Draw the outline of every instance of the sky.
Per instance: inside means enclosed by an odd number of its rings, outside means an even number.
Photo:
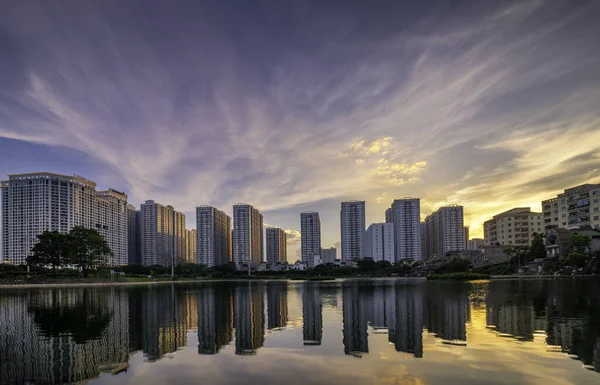
[[[125,192],[136,206],[149,198],[185,213],[188,227],[195,228],[195,206],[209,204],[231,214],[233,203],[250,203],[263,213],[266,224],[288,229],[288,258],[294,261],[299,249],[300,211],[320,212],[324,247],[339,243],[339,202],[352,199],[366,200],[367,224],[384,221],[384,213],[395,198],[421,197],[421,217],[446,204],[462,204],[472,237],[482,236],[482,222],[501,211],[522,206],[541,211],[540,201],[578,184],[600,181],[600,30],[598,1],[306,1],[277,0],[269,1],[172,1],[152,0],[60,1],[9,0],[0,2],[0,175],[42,171],[80,175],[97,182],[100,189],[111,188]]]

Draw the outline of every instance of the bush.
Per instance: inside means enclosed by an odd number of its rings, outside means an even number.
[[[477,280],[488,279],[491,277],[487,274],[483,274],[463,272],[458,273],[436,274],[431,274],[426,278],[429,280]]]

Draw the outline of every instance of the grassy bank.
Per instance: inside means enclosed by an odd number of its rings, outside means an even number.
[[[487,274],[476,273],[462,272],[457,273],[435,274],[428,275],[427,278],[429,280],[474,280],[489,279],[491,275]]]

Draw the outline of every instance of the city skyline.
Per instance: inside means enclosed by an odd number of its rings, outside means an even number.
[[[140,263],[146,265],[159,264],[166,266],[187,262],[216,266],[230,262],[246,263],[250,252],[252,263],[284,261],[292,263],[298,260],[306,262],[308,267],[338,258],[343,262],[362,259],[361,255],[343,258],[344,251],[322,245],[320,215],[316,212],[300,212],[300,241],[306,233],[305,252],[297,253],[297,260],[287,258],[288,231],[265,223],[262,213],[251,205],[240,203],[234,205],[234,222],[238,222],[238,231],[233,227],[231,218],[224,212],[211,206],[196,207],[196,229],[185,229],[185,215],[169,205],[165,206],[150,199],[140,205],[140,210],[127,202],[127,194],[111,189],[97,192],[95,182],[78,175],[69,176],[48,172],[24,174],[12,174],[0,184],[2,195],[2,250],[0,261],[13,263],[23,262],[27,251],[43,229],[67,231],[77,223],[99,230],[106,238],[115,255],[109,258],[109,265]],[[469,249],[469,228],[464,226],[464,206],[450,205],[439,208],[420,222],[420,198],[395,199],[384,215],[387,223],[371,223],[365,231],[365,201],[341,201],[340,222],[343,231],[355,233],[346,237],[361,237],[355,251],[377,260],[382,258],[394,263],[403,260],[435,260],[446,253],[473,249],[474,241]],[[543,212],[532,212],[529,207],[517,207],[495,215],[484,223],[484,238],[470,237],[487,245],[508,245],[525,246],[531,244],[535,234],[553,228],[583,228],[600,229],[600,184],[586,184],[566,189],[555,197],[542,200]],[[387,240],[376,226],[389,225]],[[238,258],[233,255],[236,236],[238,241]],[[278,234],[270,238],[268,233],[274,231]],[[270,251],[279,257],[269,258]],[[390,255],[391,243],[395,250]]]
[[[243,200],[260,209],[266,222],[288,230],[290,259],[296,258],[299,210],[320,212],[324,248],[340,241],[339,202],[354,199],[365,200],[367,223],[384,222],[383,213],[393,200],[407,196],[421,197],[421,218],[450,203],[465,206],[465,224],[471,226],[471,237],[483,237],[482,223],[496,214],[515,207],[528,207],[541,213],[540,202],[576,185],[598,182],[600,119],[596,111],[600,81],[596,69],[599,56],[595,39],[600,28],[593,18],[600,6],[597,2],[542,2],[437,4],[434,11],[426,2],[411,7],[396,1],[373,9],[364,17],[364,2],[346,2],[344,10],[319,4],[300,4],[294,9],[274,0],[243,11],[224,3],[199,2],[170,8],[164,2],[148,1],[142,15],[133,4],[87,6],[83,0],[65,11],[60,4],[0,4],[0,52],[3,58],[0,74],[0,174],[32,172],[42,168],[64,174],[79,174],[128,194],[128,200],[137,207],[147,199],[168,203],[186,215],[186,228],[193,229],[195,208],[202,204],[221,208],[231,217],[233,204]]]

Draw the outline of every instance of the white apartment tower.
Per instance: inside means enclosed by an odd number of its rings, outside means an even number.
[[[386,213],[386,221],[393,223],[394,230],[395,256],[395,261],[408,260],[421,260],[422,256],[420,212],[420,198],[404,198],[402,199],[396,199]]]
[[[266,229],[266,252],[267,262],[272,265],[279,262],[287,262],[287,245],[286,234],[284,230],[279,228],[274,227],[270,227]]]
[[[561,194],[554,198],[542,201],[543,217],[545,229],[558,228],[581,228],[589,226],[594,229],[600,229],[600,184],[585,184],[579,186],[567,189]]]
[[[322,248],[321,251],[321,256],[322,262],[323,264],[327,264],[329,263],[333,264],[337,258],[337,251],[336,247],[332,247],[328,248]]]
[[[364,258],[370,258],[376,261],[387,261],[391,263],[395,263],[394,229],[392,223],[374,223],[369,226],[364,235]]]
[[[319,214],[316,212],[305,212],[301,214],[301,258],[302,262],[306,263],[308,267],[314,267],[315,257],[320,257],[321,253],[321,231]]]
[[[105,237],[114,255],[107,260],[109,265],[127,265],[127,195],[113,190],[96,192],[96,183],[80,176],[69,176],[45,172],[9,175],[9,179],[0,183],[2,194],[2,250],[0,261],[11,264],[24,264],[31,249],[37,241],[37,236],[47,230],[68,233],[73,226],[82,226],[98,230]]]
[[[543,213],[531,212],[530,208],[526,207],[524,208],[515,208],[494,216],[492,219],[484,222],[484,241],[486,245],[494,245],[527,246],[531,245],[534,233],[541,233],[545,230],[542,221]]]
[[[232,262],[232,244],[231,217],[224,212],[210,206],[198,206],[196,210],[196,263],[208,266],[216,266],[226,264]]]
[[[425,240],[422,246],[424,253],[425,259],[438,259],[443,257],[448,253],[454,251],[463,251],[465,248],[465,235],[468,233],[464,226],[464,221],[463,206],[455,205],[442,207],[428,216],[423,223],[422,228],[424,232],[421,237]]]
[[[183,262],[185,258],[185,215],[174,210],[173,206],[167,206],[157,203],[152,200],[147,200],[141,207],[141,261],[145,266],[154,265],[170,266]]]
[[[235,263],[258,263],[263,262],[264,258],[263,243],[263,216],[259,211],[249,204],[237,204],[233,206],[233,259]]]
[[[117,266],[128,264],[128,235],[127,194],[111,189],[97,192],[94,211],[96,216],[95,227],[98,231],[106,240],[114,255],[109,258],[109,265]]]
[[[342,261],[348,261],[363,259],[364,236],[365,230],[365,201],[349,201],[341,203],[340,219],[341,229],[341,239]]]

